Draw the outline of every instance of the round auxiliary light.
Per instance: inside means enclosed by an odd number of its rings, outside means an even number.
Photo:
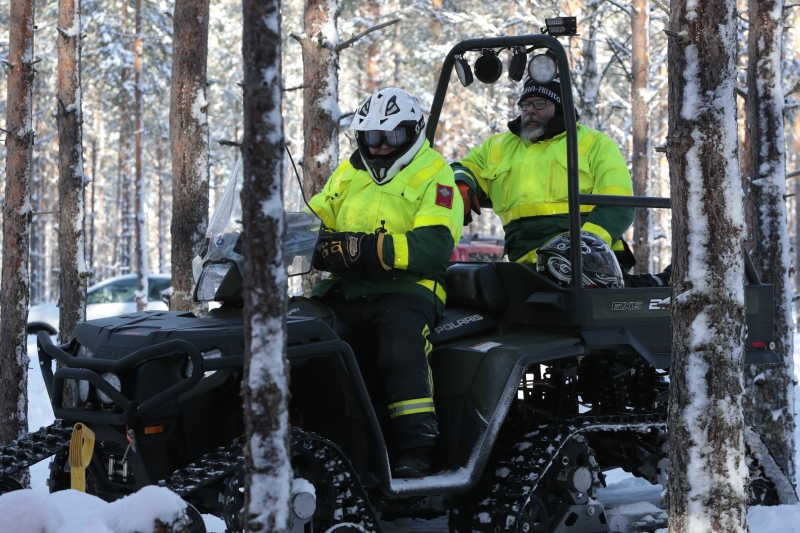
[[[487,84],[496,82],[501,76],[503,69],[501,60],[493,49],[484,49],[481,55],[475,62],[474,67],[475,77],[480,81]]]
[[[469,65],[466,59],[462,57],[455,58],[455,67],[457,76],[462,86],[467,87],[473,83],[473,74]]]
[[[549,82],[555,78],[557,73],[557,66],[554,58],[547,54],[540,54],[533,57],[528,64],[528,73],[531,78],[538,83],[545,83]]]
[[[108,382],[112,387],[118,391],[121,391],[121,383],[120,378],[115,374],[110,372],[102,375],[102,378]],[[103,403],[108,404],[114,401],[104,393],[98,388],[96,391],[98,399]]]
[[[524,75],[527,61],[527,55],[524,47],[515,47],[509,64],[508,75],[510,79],[518,82],[521,81]]]

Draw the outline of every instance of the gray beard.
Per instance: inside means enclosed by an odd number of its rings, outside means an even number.
[[[537,122],[531,122],[521,128],[519,136],[523,140],[527,142],[535,142],[540,137],[544,134],[546,128],[544,124]]]

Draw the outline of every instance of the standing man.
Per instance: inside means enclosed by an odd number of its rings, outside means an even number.
[[[510,123],[508,132],[494,135],[453,166],[458,187],[464,201],[465,224],[471,222],[470,208],[480,215],[479,201],[490,199],[504,226],[506,251],[510,260],[529,264],[536,263],[536,250],[554,237],[569,230],[566,134],[561,96],[560,79],[556,79],[542,85],[528,78],[518,102],[522,114]],[[614,142],[602,132],[577,124],[580,193],[632,196],[632,183],[625,159]],[[582,205],[581,210],[582,230],[595,234],[614,250],[623,269],[627,270],[636,263],[621,236],[633,221],[634,208],[624,207]]]
[[[447,261],[460,238],[464,209],[449,165],[430,145],[424,136],[425,122],[417,100],[405,91],[391,88],[378,91],[357,109],[351,128],[356,134],[358,149],[336,169],[321,193],[312,197],[310,204],[328,231],[320,240],[320,251],[315,256],[315,266],[332,274],[313,289],[312,296],[321,298],[349,328],[346,340],[353,348],[374,402],[386,404],[390,421],[393,474],[397,477],[420,477],[426,475],[438,431],[433,400],[433,386],[428,359],[432,347],[427,338],[435,322],[444,310]]]

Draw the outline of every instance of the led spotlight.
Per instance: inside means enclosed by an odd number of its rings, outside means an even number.
[[[462,86],[467,87],[473,83],[473,75],[469,65],[466,59],[462,57],[455,58],[455,67],[457,76]]]
[[[503,69],[501,60],[493,49],[484,49],[481,55],[475,62],[474,67],[475,77],[483,83],[489,84],[497,81],[501,76]]]
[[[510,62],[508,72],[509,78],[517,82],[521,81],[524,74],[527,60],[527,55],[524,47],[515,47]]]
[[[528,65],[528,73],[531,78],[538,83],[546,83],[554,79],[557,73],[557,67],[555,59],[550,55],[545,53],[534,56],[530,61]]]

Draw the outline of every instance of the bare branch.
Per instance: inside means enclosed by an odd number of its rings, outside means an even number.
[[[658,0],[652,0],[652,2],[669,16],[670,12],[668,8]]]
[[[303,37],[299,35],[294,33],[290,33],[290,37],[291,37],[297,41],[297,42],[302,44],[303,38]]]
[[[222,146],[228,146],[241,147],[241,144],[242,143],[224,139],[220,139],[216,141]]]
[[[800,81],[799,81],[794,84],[794,85],[789,91],[785,93],[784,98],[788,97],[796,92],[800,91]]]
[[[748,95],[747,90],[745,87],[744,89],[737,86],[735,89],[736,94],[740,96],[742,99],[746,101]]]
[[[343,42],[339,44],[335,47],[335,51],[338,52],[347,48],[368,34],[394,24],[400,21],[399,17],[385,22],[372,27],[368,28],[360,33]]]
[[[791,110],[800,106],[800,103],[796,102],[791,102],[793,103],[786,104],[784,107],[784,112]]]
[[[800,170],[796,170],[786,174],[786,180],[799,176],[800,176]]]
[[[632,16],[631,11],[630,9],[622,5],[621,5],[613,0],[607,0],[607,2],[613,5],[622,11],[626,13],[629,17]]]
[[[286,92],[298,90],[306,88],[306,86],[304,85],[300,85],[302,86],[299,86],[287,88],[282,89],[282,92]]]
[[[340,122],[344,119],[348,118],[354,115],[356,113],[353,111],[351,112],[350,112],[340,115],[339,119],[339,123]]]

